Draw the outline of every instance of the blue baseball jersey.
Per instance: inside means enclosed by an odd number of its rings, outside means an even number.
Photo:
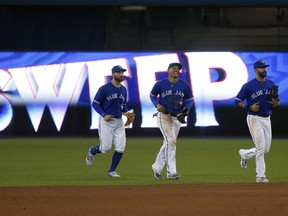
[[[123,115],[121,114],[128,111],[126,104],[127,100],[127,92],[126,88],[122,85],[119,87],[114,86],[111,81],[108,83],[100,87],[96,94],[92,103],[92,107],[96,110],[96,112],[102,116],[104,116],[107,114],[112,115],[116,118],[119,118]]]
[[[159,102],[165,109],[165,112],[172,115],[176,115],[180,110],[185,108],[190,109],[192,106],[193,100],[192,91],[190,87],[189,83],[184,80],[180,79],[179,78],[177,82],[174,82],[176,83],[170,82],[168,78],[166,78],[155,83],[154,87],[152,89],[150,94],[150,98],[155,107],[156,107]]]
[[[250,107],[252,105],[259,102],[259,110],[258,112],[254,112],[250,110],[248,110],[248,114],[257,115],[271,115],[272,113],[271,98],[271,89],[273,85],[275,85],[273,81],[267,79],[263,82],[258,81],[256,78],[252,80],[243,85],[241,89],[237,95],[235,99],[235,104],[238,105],[238,103],[242,101]]]

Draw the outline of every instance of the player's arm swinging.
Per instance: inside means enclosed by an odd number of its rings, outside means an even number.
[[[156,107],[158,112],[165,112],[165,109],[159,102]]]
[[[238,106],[247,110],[250,110],[254,112],[258,112],[259,108],[259,102],[255,103],[250,106],[249,105],[244,103],[244,101],[240,101],[238,104]]]

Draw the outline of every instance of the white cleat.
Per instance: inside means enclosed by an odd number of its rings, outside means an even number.
[[[94,147],[90,147],[88,150],[88,153],[86,157],[86,165],[88,166],[92,166],[94,158],[94,155],[91,154],[91,149]]]
[[[240,149],[239,152],[240,158],[241,156],[240,165],[242,169],[246,169],[248,165],[248,160],[244,158],[244,152],[245,150],[244,149]]]
[[[256,182],[259,183],[269,183],[269,180],[265,177],[258,177],[260,178],[256,178]]]
[[[167,178],[170,179],[171,179],[175,180],[180,178],[181,176],[181,175],[177,173],[169,174],[171,173],[167,174]]]
[[[118,175],[116,171],[111,171],[113,172],[108,172],[108,175],[109,177],[118,178],[122,176]]]

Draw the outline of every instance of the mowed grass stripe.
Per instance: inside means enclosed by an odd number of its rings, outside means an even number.
[[[242,170],[239,165],[240,159],[237,151],[241,148],[249,148],[253,146],[251,139],[216,138],[202,139],[179,139],[177,145],[177,168],[182,177],[179,181],[166,180],[166,169],[162,172],[163,180],[159,181],[154,179],[151,167],[162,143],[162,138],[132,138],[128,137],[126,150],[117,171],[122,177],[118,179],[107,178],[107,174],[111,161],[113,149],[108,153],[97,155],[92,167],[87,167],[85,163],[85,157],[89,146],[98,144],[98,139],[86,138],[48,138],[0,139],[0,186],[35,186],[62,185],[66,186],[75,185],[139,185],[162,184],[182,184],[223,183],[255,183],[255,160],[249,160],[248,170]],[[287,166],[288,162],[287,152],[288,148],[288,139],[274,139],[270,153],[266,155],[267,175],[272,183],[284,182],[288,182],[288,170]]]

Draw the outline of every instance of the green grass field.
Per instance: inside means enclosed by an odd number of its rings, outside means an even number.
[[[177,170],[183,177],[176,181],[168,180],[165,178],[160,181],[154,179],[151,166],[159,149],[162,142],[162,138],[133,138],[127,137],[127,148],[117,171],[122,177],[117,179],[107,177],[107,171],[110,165],[111,158],[114,150],[112,150],[107,154],[101,154],[96,156],[92,167],[87,167],[85,163],[85,157],[89,146],[98,144],[98,139],[84,138],[46,138],[48,139],[32,138],[0,139],[0,186],[42,186],[55,185],[59,186],[84,185],[141,185],[164,184],[188,184],[211,183],[255,183],[255,160],[249,160],[248,170],[242,170],[239,164],[240,158],[237,151],[241,148],[248,148],[252,147],[252,143],[251,139],[238,139],[226,138],[220,139],[216,138],[202,139],[179,139],[177,146]],[[272,145],[270,153],[265,156],[267,169],[266,173],[271,183],[288,182],[288,140],[284,139],[274,139]],[[166,173],[162,172],[164,178]]]

